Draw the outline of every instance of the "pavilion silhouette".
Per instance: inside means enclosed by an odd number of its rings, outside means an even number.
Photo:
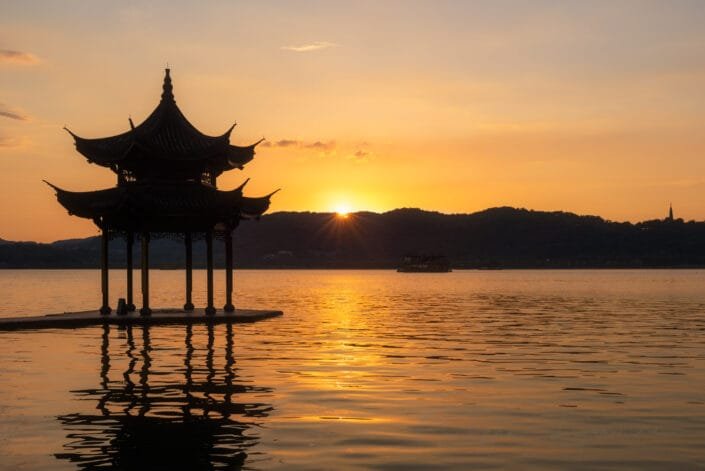
[[[242,147],[229,144],[235,123],[221,136],[205,135],[195,128],[184,116],[175,102],[169,68],[165,72],[161,101],[145,121],[136,126],[129,118],[130,130],[112,137],[85,139],[66,129],[74,138],[77,151],[90,162],[111,169],[117,176],[117,185],[113,188],[84,192],[67,191],[47,182],[56,191],[57,199],[71,214],[92,220],[102,231],[101,256],[101,285],[102,297],[101,314],[110,315],[108,265],[108,243],[111,238],[124,237],[127,245],[127,291],[126,311],[134,311],[132,268],[133,243],[137,236],[141,242],[141,260],[142,316],[151,315],[149,292],[149,242],[152,237],[166,237],[183,238],[186,252],[186,288],[184,310],[192,312],[192,239],[203,237],[206,243],[207,273],[207,303],[205,313],[211,315],[216,313],[213,297],[213,237],[221,237],[225,245],[226,301],[223,310],[234,312],[232,296],[233,284],[232,273],[233,257],[232,234],[242,219],[258,218],[268,209],[273,192],[263,197],[253,198],[242,196],[247,181],[233,190],[223,191],[217,189],[217,178],[226,171],[242,168],[254,158],[257,143]]]

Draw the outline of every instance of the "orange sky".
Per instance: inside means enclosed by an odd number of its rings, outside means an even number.
[[[343,204],[354,210],[384,211],[399,207],[415,207],[446,212],[469,212],[502,205],[593,214],[616,220],[638,220],[664,217],[671,200],[678,218],[705,220],[705,80],[705,4],[701,2],[392,2],[255,2],[207,2],[201,5],[178,2],[109,2],[67,3],[42,1],[2,5],[0,36],[0,239],[49,241],[96,234],[91,222],[68,216],[41,179],[72,190],[90,190],[114,185],[112,172],[89,164],[75,151],[63,125],[88,138],[112,135],[127,130],[129,116],[139,123],[158,103],[164,65],[171,64],[177,102],[190,121],[206,134],[221,134],[236,119],[233,144],[248,144],[264,136],[269,140],[243,172],[233,171],[218,180],[221,187],[230,188],[252,176],[247,192],[254,197],[280,187],[271,210],[330,211]]]

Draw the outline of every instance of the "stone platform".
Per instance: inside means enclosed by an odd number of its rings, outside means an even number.
[[[253,322],[282,315],[283,311],[271,310],[236,309],[233,313],[226,313],[221,310],[210,316],[206,315],[203,309],[196,309],[190,313],[180,309],[154,309],[151,316],[140,316],[138,311],[119,316],[114,312],[108,315],[102,315],[97,311],[70,312],[40,316],[24,317],[0,318],[0,330],[10,330],[72,328],[107,324],[112,325],[152,325],[175,324],[209,324]]]

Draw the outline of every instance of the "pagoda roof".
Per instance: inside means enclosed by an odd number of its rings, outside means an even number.
[[[216,224],[225,224],[235,228],[240,219],[258,218],[268,209],[271,197],[276,191],[266,196],[254,198],[243,196],[243,189],[247,181],[239,187],[228,191],[217,190],[211,186],[198,183],[183,184],[167,183],[153,184],[133,183],[102,190],[82,192],[67,191],[47,182],[56,192],[57,200],[72,215],[90,219],[103,229],[123,231],[176,232],[211,230]]]
[[[134,126],[130,118],[131,129],[123,133],[109,137],[90,139],[79,136],[66,128],[75,140],[76,149],[91,162],[103,166],[113,168],[117,165],[130,167],[128,163],[144,159],[158,161],[168,164],[168,161],[206,161],[212,169],[219,173],[236,168],[240,168],[253,159],[256,145],[262,141],[246,146],[236,146],[229,143],[234,124],[224,133],[218,136],[206,135],[193,126],[183,114],[175,102],[169,68],[166,68],[161,99],[154,111],[138,126]]]

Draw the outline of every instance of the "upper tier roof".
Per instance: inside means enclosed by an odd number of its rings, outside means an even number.
[[[161,100],[150,116],[135,128],[130,120],[131,129],[124,133],[109,137],[93,139],[85,139],[66,129],[74,138],[77,150],[91,162],[114,169],[118,166],[129,169],[133,167],[143,169],[148,162],[160,167],[165,167],[172,163],[181,168],[201,168],[212,171],[218,174],[234,168],[240,168],[253,159],[256,143],[245,147],[230,145],[229,140],[234,124],[221,136],[210,136],[202,133],[189,122],[178,107],[174,98],[170,73],[170,69],[166,69]]]

